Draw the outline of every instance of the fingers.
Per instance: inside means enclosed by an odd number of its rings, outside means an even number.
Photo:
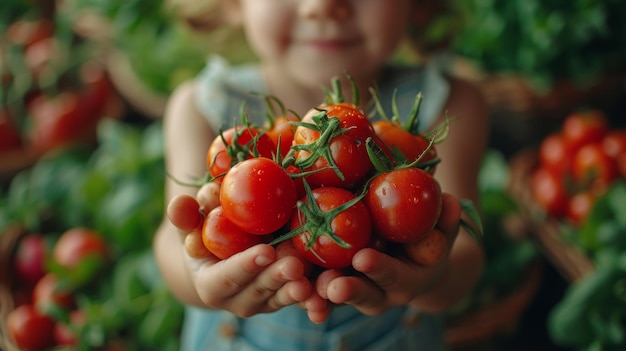
[[[217,262],[214,266],[208,266],[198,272],[197,279],[197,289],[201,298],[209,307],[226,309],[242,317],[246,317],[258,313],[275,311],[280,308],[305,300],[311,295],[312,285],[304,275],[304,266],[296,257],[286,257],[276,260],[275,250],[270,246],[261,244],[237,254],[228,259]]]
[[[219,205],[219,197],[220,185],[215,182],[207,182],[199,189],[196,195],[196,199],[204,213],[210,212],[211,210]]]
[[[462,212],[461,206],[458,199],[452,195],[447,193],[442,193],[442,210],[438,221],[437,226],[442,232],[447,233],[456,233],[458,230],[459,222]]]
[[[185,233],[191,232],[192,230],[201,226],[202,225],[203,217],[198,203],[195,198],[189,195],[182,194],[174,197],[168,204],[167,211],[167,215],[172,224],[177,227],[180,232]]]

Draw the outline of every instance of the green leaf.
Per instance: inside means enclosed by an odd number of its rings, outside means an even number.
[[[497,190],[503,190],[506,186],[509,179],[509,168],[505,157],[501,152],[494,149],[488,149],[483,159],[479,173],[478,179],[479,187],[482,191]]]

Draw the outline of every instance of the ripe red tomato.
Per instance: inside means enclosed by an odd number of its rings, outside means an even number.
[[[569,172],[571,160],[572,160],[574,151],[571,147],[571,145],[567,143],[562,132],[553,132],[547,136],[541,141],[538,152],[539,164],[543,167],[554,169],[557,172]]]
[[[583,190],[573,195],[568,202],[566,212],[566,216],[574,225],[578,226],[582,224],[586,219],[597,198],[597,196],[593,191],[589,190]]]
[[[293,115],[287,115],[278,117],[273,120],[272,125],[266,132],[266,133],[272,140],[277,147],[279,146],[280,148],[281,157],[285,157],[290,150],[293,141],[296,127],[290,122],[295,122],[299,121],[299,118]]]
[[[205,246],[212,254],[221,259],[225,259],[237,253],[245,250],[255,245],[262,243],[266,241],[266,237],[261,235],[251,234],[241,229],[229,220],[220,205],[209,212],[205,220],[202,231],[202,240]]]
[[[0,152],[18,149],[22,146],[22,138],[20,132],[13,122],[8,111],[5,109],[0,109]]]
[[[582,146],[588,143],[599,141],[602,139],[608,128],[608,122],[604,114],[600,111],[591,110],[591,111],[573,113],[567,116],[563,122],[561,129],[566,142],[572,150],[576,150]]]
[[[302,176],[295,176],[302,173],[302,170],[297,167],[293,165],[290,165],[285,168],[285,170],[291,177],[296,187],[297,199],[304,197],[306,194],[303,178]]]
[[[310,150],[298,149],[296,153],[296,166],[307,164],[311,157],[315,158],[310,166],[304,166],[304,171],[316,171],[306,176],[306,179],[312,188],[323,186],[350,187],[363,179],[373,168],[366,149],[366,139],[376,136],[368,117],[352,104],[342,103],[323,106],[329,120],[334,118],[338,119],[337,133],[341,128],[341,133],[334,134],[328,141],[328,156],[337,168],[330,168],[331,164],[325,156],[312,154]],[[294,138],[294,148],[312,144],[319,140],[321,135],[320,131],[306,126],[297,126]],[[312,110],[303,117],[302,122],[314,123],[314,116],[321,116],[317,110]]]
[[[22,237],[19,241],[13,262],[17,276],[21,281],[33,284],[43,277],[45,273],[45,262],[48,252],[48,248],[43,235],[31,233]]]
[[[622,129],[618,130],[611,130],[607,132],[602,141],[602,146],[605,153],[609,156],[615,159],[619,158],[619,156],[626,153],[626,129]]]
[[[569,197],[567,190],[565,189],[564,180],[561,174],[549,168],[540,167],[535,169],[531,176],[530,183],[531,193],[534,200],[539,207],[546,211],[547,214],[556,218],[560,218],[565,214]]]
[[[439,218],[442,206],[442,195],[439,183],[427,172],[418,168],[400,168],[374,176],[371,182],[364,201],[371,214],[375,232],[391,242],[408,243],[417,241],[434,228]]]
[[[415,135],[402,128],[402,127],[390,121],[385,121],[381,120],[373,123],[373,127],[376,134],[385,145],[392,150],[397,149],[406,158],[408,163],[410,163],[418,159],[431,143],[422,135]],[[437,153],[434,143],[427,153],[421,158],[420,162],[424,162],[431,161],[437,158]],[[434,174],[436,166],[429,169],[429,173]]]
[[[276,151],[276,147],[271,139],[266,133],[261,133],[257,128],[237,126],[224,130],[221,136],[217,136],[212,142],[208,150],[206,162],[211,177],[219,177],[224,175],[233,165],[242,160],[254,157],[255,149],[260,157],[272,158]],[[221,178],[216,178],[217,181],[221,181]]]
[[[12,22],[5,32],[6,39],[13,44],[20,45],[27,47],[44,39],[53,37],[55,28],[54,23],[48,19],[41,19],[31,20],[22,19]]]
[[[618,175],[615,160],[606,154],[600,142],[593,142],[582,146],[575,154],[572,163],[572,174],[574,179],[580,184],[587,187],[595,187],[599,191],[605,189]]]
[[[39,311],[43,312],[53,306],[65,309],[72,308],[75,304],[75,299],[72,291],[66,287],[62,286],[57,275],[53,273],[48,273],[37,282],[33,290],[33,303]]]
[[[372,230],[370,216],[363,202],[346,189],[334,187],[322,187],[311,190],[312,204],[307,199],[306,210],[297,209],[291,217],[290,230],[303,230],[292,238],[294,246],[307,260],[316,265],[330,269],[347,267],[351,264],[353,256],[360,250],[369,244]],[[351,201],[355,202],[347,208],[340,208],[348,205]],[[341,246],[341,242],[348,244]]]
[[[94,114],[88,113],[81,96],[75,92],[63,92],[53,97],[49,97],[42,95],[36,98],[28,105],[28,109],[32,123],[31,128],[28,132],[29,137],[33,145],[37,150],[46,151],[66,146],[71,144],[89,142],[95,140],[96,127],[98,118]]]
[[[81,89],[81,93],[86,110],[90,113],[99,117],[103,115],[109,101],[114,95],[114,88],[107,73],[106,67],[101,63],[93,61],[88,61],[81,65],[80,69]]]
[[[79,336],[77,333],[78,330],[85,325],[87,317],[83,310],[77,309],[70,312],[69,319],[69,325],[61,321],[56,321],[53,332],[54,338],[57,345],[68,346],[73,346],[77,345]]]
[[[50,317],[39,312],[31,305],[22,305],[9,312],[6,321],[8,334],[19,348],[27,350],[41,350],[53,347],[54,345],[53,331],[54,325],[54,320]]]
[[[269,234],[283,227],[287,222],[296,205],[297,197],[297,190],[295,184],[285,170],[276,162],[267,158],[260,157],[245,160],[233,166],[224,176],[220,190],[220,202],[225,215],[237,226],[248,233],[257,234]]]
[[[53,248],[52,257],[55,262],[66,269],[74,269],[87,259],[91,259],[103,262],[108,258],[109,252],[108,245],[104,238],[97,232],[87,228],[78,227],[72,228],[61,234]]]

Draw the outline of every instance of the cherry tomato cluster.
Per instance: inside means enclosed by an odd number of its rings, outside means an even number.
[[[0,99],[0,154],[23,149],[31,149],[39,153],[76,143],[91,142],[95,140],[96,125],[99,119],[112,112],[110,108],[117,99],[103,63],[88,55],[88,45],[82,45],[78,38],[73,38],[70,42],[61,39],[63,35],[52,20],[44,19],[19,19],[12,23],[3,34],[0,43],[0,63],[1,81],[3,93]]]
[[[268,125],[257,127],[245,122],[245,113],[241,113],[244,124],[222,131],[207,151],[207,165],[210,182],[219,184],[219,204],[206,214],[201,232],[190,236],[192,243],[186,242],[187,251],[201,257],[204,249],[222,260],[259,243],[269,243],[303,258],[314,267],[343,268],[350,266],[355,253],[368,246],[394,253],[403,252],[423,264],[433,264],[443,257],[449,248],[445,237],[440,231],[426,240],[425,236],[433,231],[441,212],[443,191],[433,176],[438,162],[435,144],[443,139],[445,128],[437,128],[428,135],[417,132],[417,117],[422,96],[416,98],[415,107],[404,125],[400,124],[398,115],[375,122],[353,103],[344,102],[337,78],[333,83],[333,91],[321,105],[311,109],[301,118],[283,112],[273,117]],[[399,250],[410,246],[415,255]],[[423,241],[426,248],[418,248]]]
[[[554,218],[566,220],[576,226],[580,225],[586,218],[597,198],[617,179],[626,177],[626,129],[610,129],[605,115],[599,111],[591,110],[589,111],[572,113],[565,118],[560,129],[551,133],[541,141],[538,151],[538,165],[531,176],[531,188],[533,199],[546,213]]]
[[[109,258],[109,249],[105,240],[96,232],[88,228],[76,227],[63,232],[51,245],[44,235],[33,233],[24,235],[18,243],[12,263],[15,268],[17,293],[15,292],[14,301],[16,306],[7,316],[7,332],[17,347],[27,350],[42,350],[60,346],[76,346],[79,338],[78,330],[86,321],[85,311],[77,307],[75,291],[91,281]]]

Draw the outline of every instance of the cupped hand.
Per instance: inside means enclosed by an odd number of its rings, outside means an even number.
[[[203,199],[203,206],[194,197],[187,195],[178,195],[172,199],[168,205],[167,214],[172,224],[177,227],[185,246],[185,257],[189,273],[199,298],[208,308],[223,309],[242,317],[247,317],[255,314],[271,312],[293,304],[300,304],[314,313],[323,311],[326,307],[321,298],[315,294],[311,283],[305,274],[303,262],[296,257],[289,255],[278,256],[276,250],[271,246],[264,244],[257,245],[223,260],[219,259],[206,250],[202,254],[201,241],[197,239],[200,234],[204,216],[211,208],[209,204],[215,204],[215,198]],[[188,240],[188,236],[195,236],[196,240]]]
[[[329,270],[322,272],[316,281],[316,290],[319,295],[335,304],[347,304],[352,305],[364,314],[371,315],[380,314],[391,308],[409,303],[417,296],[430,288],[444,272],[448,255],[438,262],[427,266],[421,265],[411,260],[408,256],[402,255],[395,257],[372,248],[364,248],[353,257],[352,265],[357,274],[346,274],[338,270]],[[439,230],[444,233],[448,241],[448,254],[458,232],[461,213],[461,208],[458,200],[450,194],[443,194],[443,208],[437,226],[434,230]]]

